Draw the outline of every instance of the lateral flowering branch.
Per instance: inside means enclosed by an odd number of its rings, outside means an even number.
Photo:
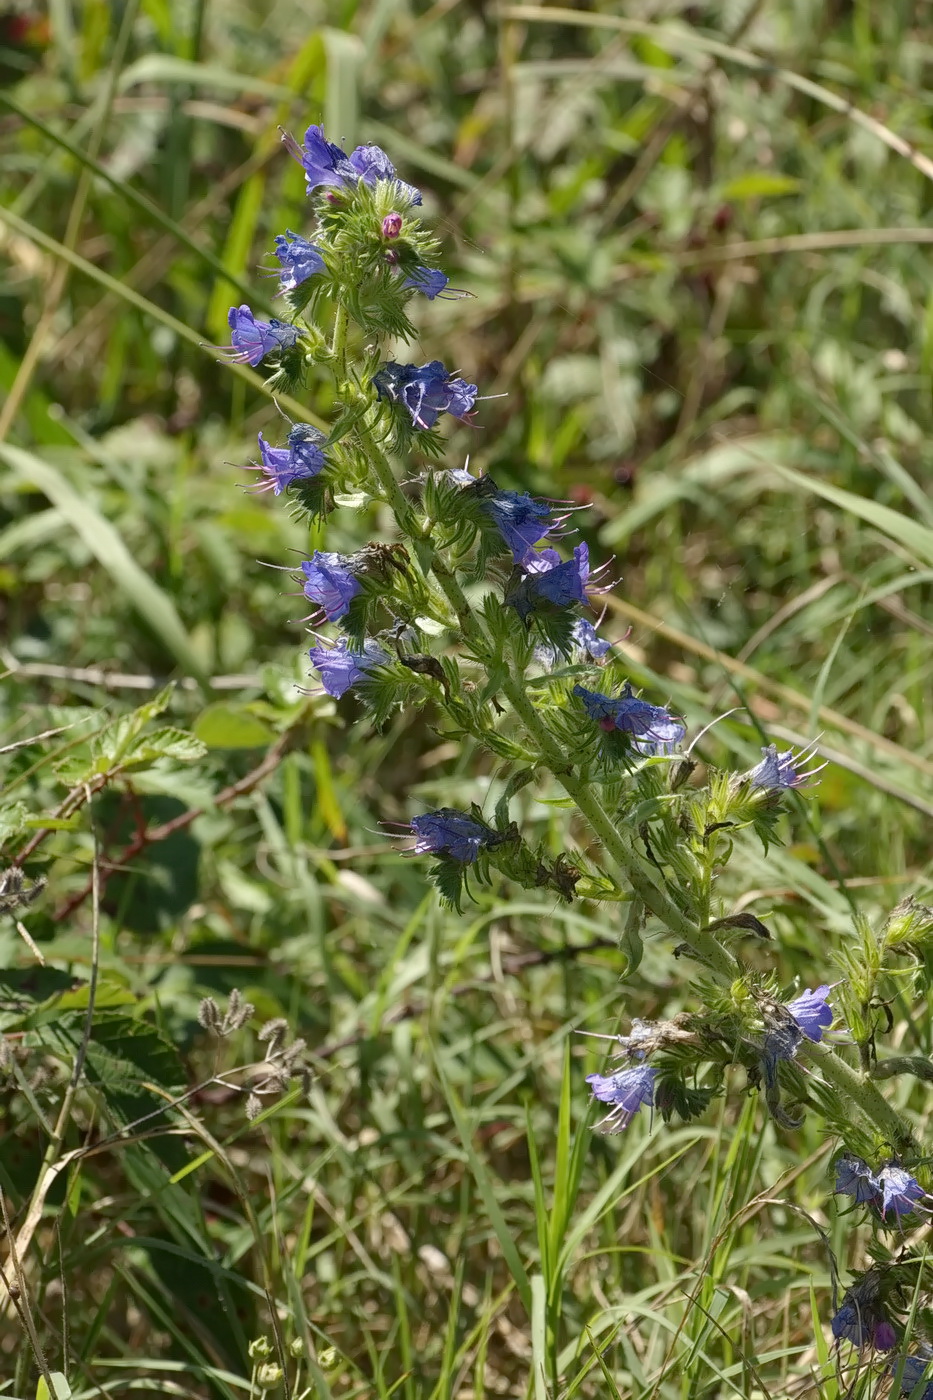
[[[478,388],[454,361],[408,362],[393,345],[416,337],[410,313],[419,298],[457,297],[438,261],[441,246],[423,219],[423,198],[376,145],[345,152],[312,124],[301,142],[285,134],[285,146],[306,173],[308,226],[278,233],[270,250],[284,316],[258,321],[247,304],[231,308],[228,359],[268,366],[271,384],[296,393],[311,375],[332,375],[336,410],[326,436],[306,423],[290,423],[280,444],[260,434],[255,489],[285,497],[312,520],[326,521],[334,511],[383,504],[393,517],[396,537],[374,539],[350,555],[317,546],[300,565],[298,580],[315,638],[308,652],[319,687],[336,702],[357,703],[377,726],[402,707],[425,706],[448,740],[468,737],[495,758],[509,776],[494,813],[445,807],[409,815],[406,855],[433,858],[432,874],[443,899],[456,909],[495,881],[621,907],[620,950],[628,974],[639,964],[645,931],[668,936],[701,967],[704,1008],[682,1024],[634,1030],[622,1046],[622,1066],[588,1076],[594,1098],[608,1108],[603,1129],[620,1132],[645,1107],[664,1118],[697,1116],[724,1087],[728,1066],[741,1062],[781,1126],[797,1124],[783,1102],[807,1103],[807,1077],[817,1065],[854,1150],[871,1124],[888,1141],[888,1165],[847,1169],[859,1203],[870,1205],[883,1226],[922,1206],[923,1186],[902,1164],[913,1136],[867,1075],[852,1068],[823,1035],[838,1024],[828,982],[787,999],[744,969],[737,940],[768,929],[751,913],[732,914],[716,890],[739,831],[755,833],[767,851],[785,804],[809,787],[819,772],[815,743],[798,752],[765,745],[760,760],[739,774],[707,768],[705,782],[696,783],[688,720],[666,695],[645,695],[609,638],[600,635],[596,611],[611,565],[592,566],[586,540],[562,547],[571,509],[458,467],[436,467],[454,425],[475,423],[482,409]],[[543,780],[558,785],[576,814],[568,850],[558,855],[525,836],[511,809],[518,792]],[[848,1295],[834,1326],[837,1337],[894,1346],[881,1311],[886,1289],[871,1276]],[[879,963],[933,945],[933,922],[909,909],[880,940]],[[839,999],[864,1048],[874,984],[866,982],[858,1005],[843,991]]]

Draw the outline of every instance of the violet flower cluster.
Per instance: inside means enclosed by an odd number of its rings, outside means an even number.
[[[605,901],[607,923],[621,915],[620,945],[630,974],[641,959],[644,927],[680,938],[675,950],[704,965],[706,1007],[667,1023],[635,1022],[609,1072],[586,1076],[604,1133],[622,1133],[645,1108],[651,1119],[694,1118],[727,1089],[730,1070],[741,1064],[780,1128],[798,1125],[785,1102],[801,1103],[814,1062],[836,1089],[854,1087],[868,1104],[850,1111],[885,1116],[885,1102],[837,1058],[823,1038],[835,1021],[829,982],[782,1002],[767,975],[752,973],[733,949],[744,936],[772,937],[762,920],[745,909],[733,915],[717,883],[740,831],[755,832],[767,849],[786,798],[810,785],[820,771],[816,745],[782,751],[768,743],[755,765],[740,773],[708,771],[695,782],[693,750],[706,729],[685,749],[689,723],[677,706],[643,697],[596,613],[610,565],[593,568],[586,540],[564,545],[570,505],[499,485],[489,474],[433,466],[453,425],[474,426],[480,397],[465,373],[434,358],[415,364],[391,357],[415,337],[409,303],[458,296],[437,261],[439,246],[421,219],[422,197],[377,145],[362,145],[348,154],[312,124],[301,143],[287,136],[284,144],[304,170],[312,226],[275,235],[269,270],[286,311],[282,318],[259,319],[247,304],[230,308],[228,362],[269,371],[271,385],[295,392],[322,369],[333,375],[333,421],[327,434],[310,422],[290,422],[279,443],[259,433],[256,490],[283,496],[318,523],[349,503],[379,505],[400,536],[346,552],[316,546],[296,569],[314,640],[307,653],[323,693],[380,726],[402,705],[428,706],[449,734],[468,736],[503,776],[494,810],[433,807],[401,823],[408,855],[434,857],[433,877],[449,906],[498,879],[569,900]],[[878,1169],[850,1151],[836,1161],[836,1190],[864,1206],[879,1229],[925,1213],[926,1191],[900,1162],[913,1160],[893,1111],[885,1118],[888,1148]],[[880,1263],[854,1281],[831,1321],[835,1339],[889,1353],[903,1340],[896,1324],[896,1288]],[[523,835],[509,808],[517,793],[544,777],[561,788],[580,820],[560,853]],[[918,1355],[906,1353],[900,1382],[923,1376]],[[898,926],[901,943],[917,942],[913,911]],[[873,1032],[869,1027],[857,1042],[865,1060]]]

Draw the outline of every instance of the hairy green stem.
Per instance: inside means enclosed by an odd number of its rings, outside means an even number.
[[[913,1133],[898,1113],[883,1096],[867,1074],[850,1067],[833,1048],[827,1044],[806,1041],[799,1052],[819,1067],[824,1079],[838,1091],[847,1107],[849,1102],[853,1103],[876,1131],[881,1131],[895,1152],[903,1151],[913,1143]]]
[[[336,377],[340,385],[344,384],[347,378],[347,362],[346,347],[349,322],[349,314],[344,305],[338,304],[336,311],[330,348],[334,363]]]

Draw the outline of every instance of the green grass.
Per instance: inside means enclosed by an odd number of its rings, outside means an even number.
[[[0,785],[31,825],[1,832],[4,864],[28,847],[27,874],[49,886],[21,918],[47,961],[40,969],[8,916],[0,926],[0,1024],[14,1058],[0,1087],[1,1260],[22,1290],[18,1314],[0,1285],[0,1397],[33,1398],[42,1371],[66,1373],[72,1396],[256,1397],[250,1342],[265,1336],[294,1396],[442,1398],[508,1395],[682,1399],[853,1394],[854,1362],[829,1346],[832,1273],[866,1265],[866,1236],[831,1201],[830,1139],[814,1111],[797,1132],[776,1128],[736,1072],[727,1098],[689,1127],[635,1121],[621,1138],[593,1135],[584,1077],[602,1057],[575,1029],[612,1033],[631,1016],[673,1015],[691,1000],[668,939],[651,937],[639,973],[623,987],[607,906],[562,906],[502,887],[452,916],[379,827],[432,805],[496,804],[504,781],[480,753],[449,742],[440,716],[397,717],[376,733],[350,702],[308,696],[301,602],[269,567],[298,559],[308,533],[264,497],[242,492],[257,433],[280,421],[256,374],[216,364],[230,302],[271,303],[259,270],[277,232],[306,227],[302,176],[276,135],[324,117],[331,139],[379,141],[437,216],[452,283],[474,297],[420,307],[418,354],[445,359],[488,394],[473,430],[456,427],[449,453],[511,486],[591,505],[576,520],[599,559],[618,553],[608,621],[637,685],[686,714],[693,731],[737,706],[700,744],[706,759],[745,767],[768,736],[799,743],[818,733],[832,762],[768,855],[742,842],[719,896],[766,919],[775,941],[742,952],[788,985],[833,980],[832,954],[905,895],[930,893],[933,303],[928,278],[933,161],[926,31],[913,6],[776,1],[711,7],[406,5],[397,0],[321,5],[54,2],[48,48],[0,94]],[[313,1088],[270,1097],[254,1122],[225,1080],[264,1056],[255,1031],[275,1016],[306,1041]],[[544,787],[524,789],[512,806],[556,854],[585,838]],[[197,1025],[199,1001],[239,988],[257,1015],[218,1048]],[[902,1053],[931,1054],[930,1011],[886,987]],[[327,549],[350,550],[386,530],[382,519],[340,511],[328,525]],[[885,1087],[923,1129],[926,1088],[902,1079]],[[328,421],[329,390],[312,379],[306,400],[281,409]],[[101,792],[74,776],[96,734]],[[128,716],[179,681],[131,740]],[[84,1044],[92,968],[96,1033]]]

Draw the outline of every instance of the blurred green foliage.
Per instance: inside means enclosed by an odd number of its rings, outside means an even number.
[[[931,44],[921,9],[905,0],[728,0],[708,5],[493,6],[474,0],[269,3],[51,0],[48,12],[0,31],[0,721],[5,851],[49,886],[19,917],[47,960],[40,968],[9,915],[0,927],[0,1023],[15,1054],[0,1093],[0,1187],[22,1254],[27,1301],[46,1362],[80,1394],[248,1394],[253,1338],[269,1335],[297,1393],[418,1397],[497,1394],[666,1396],[843,1393],[825,1341],[832,1249],[841,1267],[861,1261],[859,1240],[829,1204],[828,1143],[815,1125],[777,1134],[742,1086],[698,1128],[633,1127],[608,1144],[588,1133],[583,1074],[598,1062],[570,1028],[614,1032],[622,1017],[674,1013],[682,1000],[669,942],[656,930],[637,978],[620,996],[615,929],[583,902],[564,908],[499,891],[459,917],[440,911],[423,875],[378,828],[431,804],[492,807],[503,789],[495,770],[419,716],[373,732],[348,701],[309,696],[300,602],[278,571],[319,543],[266,499],[243,491],[257,433],[281,422],[255,374],[217,364],[231,302],[271,308],[261,270],[278,231],[306,228],[302,175],[277,135],[323,118],[332,140],[380,142],[436,215],[452,283],[474,297],[419,307],[422,357],[443,359],[488,393],[475,429],[454,428],[448,462],[491,471],[499,483],[590,505],[576,519],[599,559],[615,551],[622,580],[608,606],[634,682],[686,715],[694,731],[731,707],[699,752],[735,767],[754,760],[763,734],[796,743],[820,732],[831,764],[767,858],[743,846],[721,896],[768,919],[777,947],[746,952],[788,984],[832,980],[831,951],[904,895],[928,891],[933,807],[931,405]],[[248,1123],[242,1095],[210,1076],[264,1058],[256,1029],[279,1016],[304,1040],[317,1077],[309,1100],[294,1086]],[[1,1291],[0,1374],[17,1395],[35,1394],[37,1360]],[[218,1048],[198,1026],[198,1002],[239,988],[257,1014]],[[523,821],[558,854],[580,838],[566,811],[523,792]],[[329,549],[386,537],[386,521],[339,511],[328,525]],[[887,990],[897,1035],[929,1055],[931,1021]],[[69,1101],[93,961],[99,979],[85,1074]],[[329,391],[312,376],[300,401],[326,423]],[[898,1103],[922,1113],[926,1091],[903,1086]]]

